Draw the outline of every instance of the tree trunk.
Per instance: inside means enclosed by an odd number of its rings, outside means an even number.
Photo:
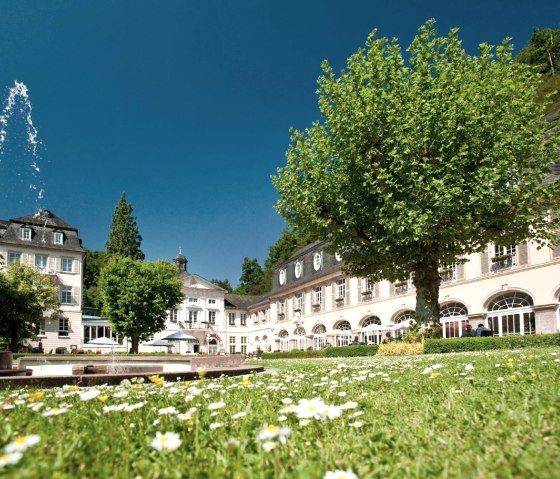
[[[416,289],[416,319],[419,324],[428,324],[431,322],[434,326],[439,324],[440,318],[439,295],[439,287],[441,280],[438,269],[439,265],[437,260],[428,260],[420,264],[414,274],[413,282]]]
[[[138,353],[139,341],[139,336],[135,335],[132,335],[131,338],[131,347],[130,352],[134,354],[136,354]]]
[[[14,353],[16,353],[18,352],[18,348],[19,338],[16,334],[15,336],[12,336],[9,341],[9,350]]]

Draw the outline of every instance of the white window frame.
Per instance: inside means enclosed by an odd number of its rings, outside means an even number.
[[[21,231],[22,231],[22,240],[27,241],[31,241],[32,239],[32,232],[31,228],[24,227]]]
[[[179,314],[178,309],[173,309],[169,311],[169,318],[170,322],[175,323],[177,323]]]
[[[61,304],[66,305],[73,305],[74,303],[72,295],[72,286],[62,285],[60,288],[60,300]]]
[[[72,258],[65,257],[61,258],[61,272],[68,273],[73,273],[74,267],[74,259]],[[68,267],[68,262],[70,266],[70,268],[68,268]]]
[[[236,313],[228,313],[228,324],[231,326],[235,326]]]
[[[21,257],[22,253],[20,252],[15,252],[9,251],[8,254],[8,265],[15,263],[21,263]]]
[[[246,326],[247,322],[247,314],[241,313],[240,316],[240,325],[242,326]]]
[[[209,311],[208,314],[208,323],[212,325],[215,325],[216,323],[216,312],[214,311]]]
[[[53,235],[53,243],[57,245],[63,245],[63,233],[59,232],[54,232]]]
[[[295,294],[295,304],[296,308],[294,309],[301,311],[303,310],[303,293],[300,292]]]
[[[48,263],[48,257],[47,255],[39,254],[35,254],[35,270],[36,272],[45,273],[47,269]]]
[[[318,306],[320,308],[322,305],[322,286],[318,286],[314,288],[314,305]]]
[[[198,323],[198,311],[194,310],[189,310],[189,315],[188,322],[191,323]]]
[[[38,336],[46,336],[46,320],[45,318],[41,318],[39,322],[39,329]]]
[[[68,337],[69,335],[69,319],[64,317],[59,317],[58,332],[58,336],[61,337]]]

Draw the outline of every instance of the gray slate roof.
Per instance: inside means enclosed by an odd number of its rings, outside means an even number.
[[[36,248],[46,248],[83,252],[81,240],[78,236],[78,230],[73,226],[65,222],[60,218],[49,211],[45,210],[38,213],[8,220],[0,220],[0,242],[5,244],[26,246],[30,246]],[[21,231],[23,227],[31,228],[32,233],[31,240],[23,240]],[[54,232],[61,232],[63,235],[63,244],[54,244]]]

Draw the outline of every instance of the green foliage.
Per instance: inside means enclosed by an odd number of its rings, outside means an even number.
[[[320,350],[295,350],[289,351],[267,352],[262,352],[262,359],[276,359],[299,358],[318,358],[325,357],[325,353],[326,349]]]
[[[556,72],[557,74],[560,69],[560,29],[542,29],[534,28],[529,44],[520,51],[516,58],[516,62],[536,66],[539,72],[544,74]]]
[[[102,313],[110,322],[115,332],[124,337],[130,337],[132,341],[132,352],[138,352],[138,342],[164,329],[168,311],[178,305],[184,298],[182,291],[182,283],[174,266],[164,261],[148,262],[117,256],[102,270],[99,283],[103,300],[103,309]]]
[[[11,351],[16,352],[20,341],[35,336],[39,330],[39,324],[42,319],[55,319],[59,313],[59,292],[49,276],[37,273],[29,266],[18,263],[13,263],[4,271],[0,271],[0,337],[5,338],[8,342]]]
[[[109,257],[105,251],[99,250],[92,251],[88,248],[84,248],[85,257],[84,262],[83,287],[83,307],[92,307],[102,309],[102,301],[101,294],[98,287],[99,277],[102,269],[108,261]]]
[[[540,335],[521,335],[497,337],[472,337],[441,339],[428,339],[424,341],[424,354],[457,352],[470,351],[478,351],[508,349],[515,349],[531,347],[556,346],[560,346],[560,334],[544,334]]]
[[[236,289],[234,293],[244,295],[257,295],[266,292],[262,283],[263,271],[256,258],[250,259],[245,256],[243,263],[239,286]]]
[[[324,62],[318,93],[323,123],[316,122],[304,131],[293,130],[286,164],[272,180],[280,196],[276,208],[289,224],[300,229],[312,239],[329,239],[331,249],[342,256],[349,272],[357,276],[396,281],[412,277],[417,291],[416,312],[418,322],[439,321],[439,265],[453,263],[465,255],[482,251],[489,242],[518,243],[529,237],[543,242],[555,237],[554,227],[543,215],[544,209],[560,207],[560,181],[542,183],[560,154],[556,143],[543,141],[546,126],[542,120],[543,108],[534,102],[539,78],[530,66],[512,62],[509,40],[496,48],[482,43],[477,56],[465,53],[455,28],[445,37],[437,37],[433,20],[422,26],[408,49],[406,61],[397,42],[370,35],[365,47],[350,57],[346,68],[337,77],[328,63]]]
[[[216,279],[212,279],[211,282],[224,289],[229,293],[233,293],[233,289],[228,279],[222,280]]]
[[[352,346],[330,347],[326,348],[323,350],[325,353],[325,357],[351,357],[372,356],[376,355],[379,347],[378,345],[350,345]]]
[[[538,88],[538,92],[537,101],[546,105],[547,111],[552,111],[560,108],[560,29],[534,29],[531,39],[528,45],[522,49],[515,59],[517,62],[533,66],[542,74],[541,82]]]
[[[108,240],[106,246],[108,255],[118,255],[139,260],[144,260],[144,255],[140,247],[142,239],[140,235],[136,222],[136,218],[132,214],[133,210],[131,204],[126,201],[125,193],[123,192],[113,214],[112,222]]]

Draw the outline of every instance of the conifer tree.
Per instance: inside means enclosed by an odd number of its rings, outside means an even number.
[[[123,192],[113,215],[111,228],[109,234],[109,238],[106,244],[107,254],[111,256],[117,255],[143,261],[145,256],[140,247],[142,239],[137,226],[136,219],[132,214],[133,210],[131,204],[126,201],[125,193]]]

